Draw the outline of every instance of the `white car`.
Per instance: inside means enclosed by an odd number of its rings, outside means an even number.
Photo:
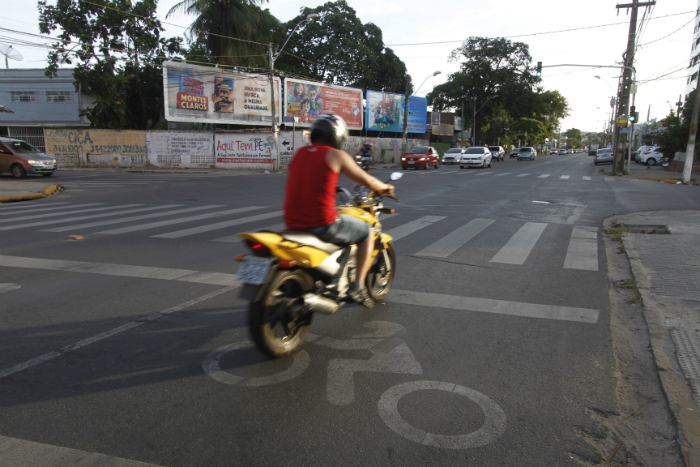
[[[664,155],[662,154],[657,146],[642,146],[638,151],[637,155],[635,156],[635,160],[639,163],[645,164],[651,166],[656,165],[656,163],[660,162]]]
[[[492,157],[496,159],[496,160],[503,161],[503,160],[505,156],[505,150],[500,146],[490,146],[489,149],[492,153]]]
[[[466,167],[480,167],[482,168],[491,167],[492,155],[488,147],[476,146],[467,148],[460,161],[460,169],[464,169]]]
[[[442,160],[443,164],[459,164],[461,157],[466,150],[463,148],[449,148],[444,154]]]

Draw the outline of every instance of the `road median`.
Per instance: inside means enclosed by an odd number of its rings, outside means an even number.
[[[23,192],[17,194],[6,196],[0,196],[0,203],[6,203],[11,202],[24,201],[48,197],[63,190],[65,188],[61,185],[54,184],[49,186],[42,190],[38,192],[29,193]],[[6,191],[11,193],[13,191]]]

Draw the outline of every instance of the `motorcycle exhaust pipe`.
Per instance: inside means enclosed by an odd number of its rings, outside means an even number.
[[[322,313],[325,314],[334,314],[342,305],[342,304],[326,297],[311,293],[308,293],[302,296],[305,305],[309,311]]]

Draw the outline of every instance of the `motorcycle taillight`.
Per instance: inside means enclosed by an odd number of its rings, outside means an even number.
[[[251,250],[257,255],[266,255],[271,253],[270,249],[268,247],[261,243],[251,240],[246,240],[246,243]]]

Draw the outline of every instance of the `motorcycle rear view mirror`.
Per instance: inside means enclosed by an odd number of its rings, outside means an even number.
[[[390,178],[393,182],[394,181],[401,179],[403,175],[401,172],[395,172],[391,174]]]

